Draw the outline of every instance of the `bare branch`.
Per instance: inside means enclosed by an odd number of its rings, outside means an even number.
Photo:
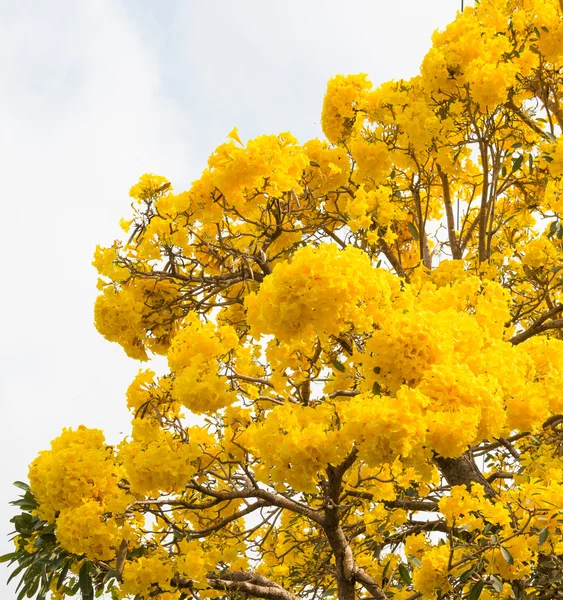
[[[372,595],[375,600],[387,600],[388,597],[378,583],[360,567],[356,567],[355,576],[356,580]]]
[[[551,321],[547,321],[552,317],[562,312],[563,312],[563,305],[558,304],[537,318],[528,329],[514,336],[509,340],[513,345],[517,345],[525,341],[531,337],[550,329],[563,328],[563,319],[558,319]]]
[[[240,571],[235,571],[221,574],[208,573],[207,580],[210,586],[214,589],[222,591],[235,591],[251,597],[262,598],[266,600],[298,600],[297,596],[292,594],[281,586],[262,575],[256,573]]]

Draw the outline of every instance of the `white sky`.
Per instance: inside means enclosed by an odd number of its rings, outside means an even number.
[[[0,301],[0,396],[2,415],[0,422],[0,555],[12,550],[7,541],[12,510],[8,503],[19,491],[10,484],[17,479],[26,479],[28,464],[63,428],[83,424],[103,429],[112,443],[130,428],[123,393],[139,367],[117,345],[106,342],[92,327],[96,274],[90,265],[95,244],[110,245],[119,234],[118,221],[129,214],[128,190],[142,173],[153,172],[169,177],[177,191],[188,187],[206,164],[207,157],[236,124],[242,139],[289,130],[302,141],[322,135],[318,121],[327,79],[337,73],[368,72],[374,83],[415,75],[435,29],[451,21],[461,0],[346,0],[290,0],[266,2],[262,0],[49,0],[0,0],[0,151],[2,224],[0,254],[4,257]],[[0,599],[14,600],[14,584],[5,589],[8,570],[1,568]]]

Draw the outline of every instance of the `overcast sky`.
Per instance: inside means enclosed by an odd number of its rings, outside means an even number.
[[[2,409],[0,424],[0,554],[11,551],[5,536],[11,531],[9,502],[18,492],[10,483],[27,477],[27,465],[63,428],[82,424],[103,429],[109,442],[116,442],[130,427],[123,394],[140,365],[127,358],[119,346],[106,342],[92,327],[96,277],[91,261],[95,244],[110,245],[120,234],[118,220],[129,215],[128,190],[142,173],[153,172],[169,177],[177,191],[188,187],[205,166],[208,155],[236,125],[242,138],[290,130],[300,141],[321,136],[320,112],[327,79],[337,73],[368,73],[374,83],[415,76],[433,31],[453,19],[461,0],[346,0],[206,0],[36,0],[0,1],[0,121],[1,219],[0,250],[3,260],[0,302],[0,397]],[[14,600],[14,586],[5,591],[6,569],[0,570],[0,598]]]

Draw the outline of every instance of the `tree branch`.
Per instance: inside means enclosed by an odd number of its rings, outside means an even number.
[[[372,595],[375,600],[387,600],[388,597],[378,583],[360,567],[356,567],[355,573],[354,574],[357,581]]]
[[[207,576],[207,580],[210,586],[214,589],[222,591],[235,591],[251,597],[262,598],[266,600],[298,600],[297,596],[292,594],[281,586],[262,575],[256,573],[240,571],[234,571],[227,573],[220,574],[210,573]]]
[[[256,487],[246,488],[242,490],[228,491],[215,490],[201,485],[192,480],[188,487],[196,490],[203,494],[223,500],[227,500],[247,498],[253,498],[265,500],[269,505],[283,508],[302,515],[306,517],[320,525],[324,524],[324,517],[320,512],[285,496]]]
[[[543,332],[549,329],[563,328],[563,319],[556,319],[552,321],[545,322],[550,318],[562,312],[563,312],[563,305],[558,304],[543,314],[535,320],[529,328],[522,332],[513,336],[509,341],[514,345],[520,344],[533,336]]]
[[[437,163],[437,169],[442,185],[447,223],[448,234],[452,256],[455,261],[462,258],[461,248],[456,236],[454,215],[452,206],[451,193],[449,182],[447,175],[442,171],[441,167]]]

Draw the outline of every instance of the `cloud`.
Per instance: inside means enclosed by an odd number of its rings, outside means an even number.
[[[282,2],[265,2],[261,0],[241,0],[230,2],[216,0],[208,2],[143,2],[140,9],[137,1],[128,2],[129,11],[145,38],[156,37],[155,49],[158,53],[164,87],[191,116],[193,141],[208,154],[234,126],[238,124],[242,137],[290,130],[301,140],[321,135],[319,117],[327,81],[333,74],[367,72],[376,84],[392,78],[404,78],[414,76],[430,43],[431,32],[452,20],[460,4],[454,0],[435,0],[430,3],[408,0],[389,2],[366,0],[351,0],[344,4],[339,0],[286,0]]]
[[[0,352],[2,485],[0,499],[0,534],[3,550],[7,552],[6,535],[11,528],[6,504],[16,493],[10,482],[26,478],[28,463],[66,426],[88,425],[106,430],[110,439],[116,442],[121,431],[127,432],[130,420],[124,405],[124,391],[139,366],[126,358],[121,349],[104,341],[91,326],[96,277],[90,264],[96,243],[110,244],[119,233],[117,223],[129,208],[128,190],[142,172],[162,170],[180,179],[190,163],[189,149],[179,132],[189,131],[189,121],[162,93],[158,64],[148,45],[119,3],[108,0],[93,2],[12,3],[2,18],[0,64],[5,92],[0,99],[2,226],[0,249],[3,259],[0,310],[3,320]]]

